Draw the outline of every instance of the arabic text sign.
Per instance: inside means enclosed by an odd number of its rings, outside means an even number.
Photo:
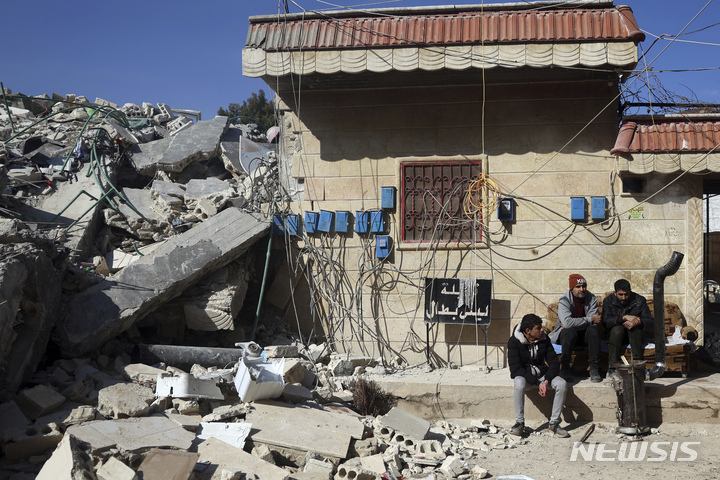
[[[468,323],[484,325],[490,323],[491,285],[492,280],[472,280],[453,278],[426,278],[425,285],[425,321],[433,323],[453,323],[464,324]]]

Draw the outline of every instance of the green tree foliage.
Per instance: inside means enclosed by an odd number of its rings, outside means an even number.
[[[218,111],[216,115],[227,116],[233,119],[237,119],[235,123],[249,124],[253,123],[257,124],[261,129],[266,130],[275,125],[276,123],[273,103],[266,98],[264,90],[260,89],[258,93],[254,93],[247,99],[241,105],[237,103],[230,103],[227,109],[221,107]]]

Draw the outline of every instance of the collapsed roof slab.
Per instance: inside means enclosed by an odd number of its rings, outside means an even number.
[[[57,339],[64,355],[78,356],[89,350],[100,346],[108,340],[121,333],[162,304],[179,295],[202,277],[238,258],[257,240],[269,231],[270,221],[258,215],[247,213],[235,208],[228,208],[191,229],[170,239],[151,253],[139,259],[116,274],[89,288],[70,299],[66,314],[59,323],[57,330]]]
[[[208,160],[219,151],[220,142],[228,127],[228,117],[218,116],[211,120],[199,122],[189,128],[178,133],[173,137],[138,145],[131,150],[133,163],[142,175],[153,175],[157,169],[168,172],[180,172],[189,164],[193,162],[199,162]]]

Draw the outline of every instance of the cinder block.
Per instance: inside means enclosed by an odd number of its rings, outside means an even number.
[[[16,431],[17,433],[13,435],[10,442],[5,443],[4,447],[5,459],[8,461],[13,462],[33,456],[41,454],[56,447],[63,438],[63,434],[59,429],[57,424],[52,423],[41,427],[31,426]]]
[[[437,440],[422,440],[416,444],[415,456],[433,460],[444,460],[446,456],[441,443]]]
[[[22,391],[17,395],[17,403],[26,416],[32,420],[55,410],[66,401],[65,397],[47,385],[39,385]]]
[[[379,421],[382,425],[393,429],[418,441],[426,438],[430,428],[430,424],[428,421],[411,414],[396,407],[393,407],[388,414],[380,418]]]
[[[462,474],[466,472],[468,465],[460,457],[456,456],[450,456],[445,459],[439,469],[449,477],[457,477]]]
[[[283,377],[284,381],[288,384],[301,383],[305,377],[306,373],[306,369],[300,361],[295,359],[288,359],[285,361]]]

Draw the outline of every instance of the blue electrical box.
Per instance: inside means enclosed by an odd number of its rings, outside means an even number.
[[[497,215],[499,220],[505,222],[511,222],[515,221],[515,204],[513,198],[500,198],[498,205]]]
[[[306,233],[311,234],[315,233],[317,230],[317,228],[320,214],[316,212],[306,212],[305,214],[304,225]]]
[[[394,209],[396,205],[396,188],[392,186],[382,186],[381,189],[381,209]]]
[[[592,219],[597,220],[604,220],[606,217],[606,197],[593,196],[591,199],[591,213]]]
[[[369,229],[370,217],[370,211],[356,211],[355,222],[355,232],[360,233],[368,233]]]
[[[385,235],[376,236],[376,258],[386,258],[390,253],[390,237]]]
[[[300,231],[300,216],[296,214],[283,215],[277,214],[273,216],[273,233],[280,235],[287,233],[291,235],[298,235]]]
[[[381,210],[374,210],[370,212],[370,228],[372,233],[385,233],[385,225],[384,212]]]
[[[328,211],[320,210],[320,217],[318,225],[318,231],[323,232],[330,232],[332,228],[333,222],[333,211]]]
[[[586,218],[586,199],[583,197],[571,197],[571,220],[576,221],[584,221]]]
[[[345,233],[349,231],[350,219],[350,215],[351,215],[349,211],[335,211],[335,224],[334,228],[336,233]]]

